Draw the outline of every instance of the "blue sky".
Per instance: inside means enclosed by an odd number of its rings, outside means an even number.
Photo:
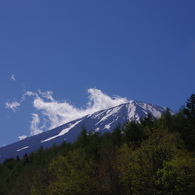
[[[19,140],[18,136],[23,137],[36,134],[61,123],[94,111],[131,100],[136,100],[168,107],[175,111],[185,104],[186,100],[195,90],[195,14],[194,10],[195,1],[191,0],[135,0],[126,0],[122,1],[110,0],[100,0],[96,1],[86,0],[65,0],[51,1],[35,0],[31,1],[21,0],[0,1],[0,87],[1,91],[0,98],[0,147]]]

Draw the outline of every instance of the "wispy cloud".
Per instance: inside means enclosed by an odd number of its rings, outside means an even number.
[[[66,101],[58,101],[53,98],[52,93],[51,91],[41,92],[43,91],[38,90],[38,93],[27,91],[24,96],[33,96],[33,105],[36,110],[41,112],[41,117],[42,115],[41,121],[38,114],[33,114],[33,119],[31,123],[31,135],[33,135],[39,133],[43,131],[40,127],[40,125],[44,125],[42,126],[45,127],[45,123],[49,123],[49,127],[47,128],[51,129],[68,122],[72,120],[76,119],[103,109],[106,109],[129,101],[125,98],[122,98],[118,96],[111,97],[107,95],[100,90],[94,88],[87,90],[88,94],[88,102],[84,107],[80,108],[74,107],[76,106],[71,105],[71,103]]]
[[[11,80],[15,81],[16,79],[15,80],[15,75],[11,75]]]
[[[40,120],[38,114],[34,113],[32,113],[32,121],[30,127],[31,131],[31,135],[35,135],[44,132],[39,128]]]
[[[15,101],[12,102],[11,103],[7,102],[5,104],[5,108],[9,108],[13,110],[14,113],[15,111],[20,105],[20,103]]]
[[[111,97],[104,93],[100,90],[93,88],[89,89],[88,90],[89,97],[88,95],[89,102],[87,103],[88,107],[87,106],[86,112],[92,113],[96,111],[109,108],[120,104],[128,102],[129,101],[125,98],[121,98],[123,97],[117,96]]]
[[[32,114],[32,119],[30,125],[31,135],[35,135],[44,131],[45,130],[51,129],[73,120],[77,119],[100,110],[109,108],[129,101],[125,98],[120,97],[116,96],[111,97],[104,93],[100,90],[95,88],[87,89],[88,101],[85,105],[80,108],[73,106],[70,102],[65,100],[63,101],[54,100],[52,91],[48,91],[42,92],[40,89],[36,92],[26,91],[22,97],[21,104],[25,101],[27,96],[33,97],[32,105],[35,110]],[[20,104],[17,102],[13,102],[11,103],[6,103],[6,107],[12,108],[13,112]]]
[[[25,135],[20,135],[22,136],[18,136],[19,140],[22,140],[28,137]]]

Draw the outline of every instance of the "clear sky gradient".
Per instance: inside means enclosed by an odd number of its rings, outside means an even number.
[[[35,0],[31,1],[23,0],[0,1],[0,110],[0,147],[19,140],[18,135],[21,138],[38,133],[59,124],[99,109],[106,108],[128,100],[136,100],[168,107],[175,111],[185,104],[186,100],[195,90],[195,0],[189,0],[99,0],[56,0]]]

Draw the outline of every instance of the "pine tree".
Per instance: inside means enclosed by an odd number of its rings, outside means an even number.
[[[183,111],[186,120],[185,129],[181,134],[184,141],[188,149],[188,150],[193,151],[195,150],[195,146],[194,142],[195,138],[195,94],[192,94],[188,100],[187,98],[186,106]]]
[[[184,113],[187,117],[189,119],[195,124],[195,94],[192,94],[188,100],[187,98],[186,107],[188,107],[184,109]]]

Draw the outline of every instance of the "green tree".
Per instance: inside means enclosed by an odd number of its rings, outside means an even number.
[[[134,122],[136,121],[130,121],[132,122],[127,122],[124,126],[123,131],[125,135],[126,141],[130,146],[131,144],[133,148],[136,148],[140,146],[141,142],[142,142],[145,135],[144,136],[144,131],[142,125],[139,125],[141,124]]]
[[[88,138],[87,131],[85,126],[82,126],[82,129],[80,134],[77,139],[75,143],[77,147],[79,147],[84,148],[87,144]]]
[[[194,161],[195,159],[191,157],[190,156],[188,152],[184,150],[182,152],[181,150],[174,154],[176,155],[169,161],[164,161],[164,165],[163,168],[158,170],[157,174],[157,178],[155,182],[157,186],[158,191],[157,189],[158,194],[164,194],[171,195],[175,194],[180,195],[193,195],[195,191],[195,166]]]
[[[133,183],[132,172],[132,162],[131,160],[133,155],[133,151],[127,144],[123,144],[117,151],[117,155],[116,162],[119,175],[119,180],[121,188],[121,194],[126,195],[132,194]]]
[[[87,194],[93,194],[94,187],[91,178],[94,173],[93,164],[91,160],[86,158],[86,154],[84,149],[82,148],[78,148],[73,151],[69,152],[66,157],[61,155],[60,155],[51,162],[49,166],[49,171],[51,175],[52,179],[50,184],[47,189],[46,194],[54,195],[59,194],[59,195],[64,194],[70,195]]]
[[[99,191],[99,194],[116,195],[120,195],[121,193],[120,183],[119,178],[119,173],[117,167],[116,160],[116,156],[117,146],[114,145],[110,136],[112,135],[110,134],[106,134],[103,139],[108,138],[107,140],[108,141],[102,144],[100,151],[100,164],[98,168],[98,182],[100,187],[98,191]],[[109,140],[110,138],[110,142]]]
[[[186,145],[190,151],[194,152],[195,148],[195,141],[194,143],[195,137],[195,94],[192,94],[189,99],[187,99],[186,105],[184,109],[182,110],[184,118],[184,122],[183,122],[181,131],[180,131],[182,139],[183,139]]]
[[[186,113],[187,118],[191,120],[195,126],[195,94],[192,94],[188,100],[187,98],[186,107],[184,110],[185,115]]]
[[[122,142],[122,133],[121,128],[119,123],[115,128],[112,133],[113,144],[117,146],[120,146]]]

